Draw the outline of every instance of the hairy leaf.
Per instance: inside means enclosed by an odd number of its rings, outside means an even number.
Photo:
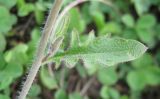
[[[124,62],[125,62],[136,59],[137,58],[143,54],[146,51],[147,47],[139,42],[134,40],[118,38],[108,38],[102,37],[96,39],[87,46],[84,46],[72,48],[67,51],[59,53],[55,55],[54,60],[64,60],[69,67],[73,67],[79,59],[82,59],[85,65],[86,66],[90,66],[93,64],[99,64],[107,66],[109,66]]]

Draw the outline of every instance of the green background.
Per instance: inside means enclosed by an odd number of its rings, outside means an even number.
[[[82,42],[89,34],[89,33],[93,28],[96,36],[103,36],[120,37],[138,40],[144,44],[149,48],[147,52],[142,56],[138,59],[131,62],[123,63],[110,67],[105,67],[93,64],[92,68],[86,69],[81,63],[77,63],[76,67],[72,69],[65,67],[60,68],[54,71],[54,75],[48,70],[47,66],[42,67],[39,72],[29,93],[27,99],[160,99],[160,0],[107,0],[112,5],[105,6],[107,5],[97,2],[93,1],[81,4],[73,9],[69,12],[70,21],[68,33],[70,33],[71,29],[75,28],[79,34]],[[34,58],[34,53],[41,34],[42,28],[48,13],[49,8],[51,8],[53,1],[49,0],[0,0],[0,99],[15,99],[16,94],[19,93],[16,91],[21,89],[21,84],[24,80],[26,76],[26,72],[30,67]],[[85,94],[81,95],[82,88],[91,80],[92,82],[88,90]],[[73,1],[74,0],[64,0],[63,8]]]

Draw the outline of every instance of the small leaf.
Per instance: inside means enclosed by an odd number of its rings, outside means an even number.
[[[67,31],[69,26],[70,20],[69,16],[67,15],[63,17],[61,21],[58,25],[57,29],[56,30],[56,35],[57,37],[61,36],[65,36],[64,35]]]
[[[105,85],[112,85],[116,83],[118,79],[118,76],[114,68],[102,68],[104,69],[100,69],[98,72],[98,75],[97,75],[100,82]]]
[[[144,88],[146,84],[145,79],[145,75],[141,72],[135,71],[131,71],[133,72],[129,72],[129,74],[127,76],[127,81],[131,89],[135,91],[144,89]]]
[[[80,40],[78,31],[75,29],[73,29],[71,33],[70,47],[76,47],[80,46]]]
[[[116,64],[133,60],[139,57],[146,51],[147,47],[143,45],[143,44],[137,41],[128,39],[116,38],[108,38],[102,37],[96,39],[91,43],[87,46],[83,46],[70,49],[67,51],[60,53],[59,53],[53,58],[58,59],[65,60],[69,67],[73,67],[79,59],[82,59],[84,62],[85,66],[91,66],[91,64],[99,64],[107,66],[111,66]]]
[[[155,41],[155,36],[153,31],[151,31],[144,29],[137,29],[136,32],[137,30],[137,34],[141,41],[142,41],[147,44],[150,48],[153,48],[156,42]]]
[[[11,63],[7,64],[1,71],[0,69],[0,78],[4,78],[2,79],[0,79],[0,90],[5,89],[13,82],[13,80],[21,76],[23,72],[23,70],[22,66],[17,63]]]
[[[73,93],[69,95],[69,99],[83,99],[83,97],[78,93]]]
[[[0,52],[3,52],[5,50],[6,46],[6,41],[4,36],[0,33]]]
[[[16,23],[17,19],[14,15],[10,14],[8,9],[2,6],[0,6],[0,13],[1,11],[0,18],[0,32],[5,33],[9,31],[12,27],[12,25]]]
[[[85,23],[80,14],[80,13],[77,8],[72,8],[70,11],[70,19],[73,21],[70,22],[69,29],[77,28],[75,29],[79,31],[77,32],[81,32],[80,33],[84,31],[85,27]]]
[[[151,5],[151,0],[132,0],[134,3],[134,5],[138,14],[141,15],[146,12],[147,12],[149,8]]]
[[[33,85],[32,86],[28,94],[29,97],[34,97],[38,96],[41,92],[41,89],[39,85],[35,84]]]
[[[3,53],[0,53],[0,70],[3,69],[6,63],[4,57]]]
[[[144,68],[149,66],[153,66],[154,65],[154,61],[152,56],[150,54],[146,53],[143,55],[143,56],[136,60],[132,61],[132,65],[137,68]],[[146,60],[147,60],[147,61],[146,62]]]
[[[88,36],[87,40],[86,40],[84,45],[87,46],[96,38],[95,35],[95,33],[93,29],[92,31],[90,31]]]
[[[108,22],[104,27],[102,30],[101,28],[100,35],[106,35],[108,33],[114,33],[112,34],[116,33],[114,34],[120,34],[121,32],[121,27],[119,23],[115,22]]]
[[[33,4],[30,3],[26,4],[28,3],[25,4],[19,8],[18,13],[19,16],[24,17],[22,16],[26,16],[31,12],[35,10],[33,9],[35,9]]]
[[[5,52],[4,56],[5,55],[4,57],[6,62],[17,62],[18,60],[18,64],[23,65],[28,61],[28,57],[26,51],[27,53],[28,47],[28,46],[24,44],[20,44],[18,45],[12,49],[6,52]]]
[[[55,99],[68,99],[66,92],[62,89],[59,89],[55,94]]]
[[[108,86],[103,86],[100,92],[101,97],[104,99],[120,99],[120,95],[118,91],[112,88],[106,87]]]
[[[40,71],[40,77],[42,82],[44,86],[51,90],[52,89],[54,89],[58,87],[57,82],[54,76],[51,76],[45,67],[42,67]]]
[[[135,23],[133,18],[130,14],[126,14],[122,16],[122,21],[125,25],[129,27],[133,27]]]
[[[147,14],[142,16],[138,19],[136,28],[141,29],[149,29],[153,27],[156,23],[156,19],[153,15],[149,14]]]
[[[91,14],[93,18],[93,20],[94,20],[99,31],[105,26],[105,18],[102,12],[96,11],[92,11]]]
[[[15,5],[17,1],[18,0],[0,0],[0,5],[2,5],[8,8],[9,9]]]
[[[0,94],[0,99],[10,99],[10,97],[6,95]]]

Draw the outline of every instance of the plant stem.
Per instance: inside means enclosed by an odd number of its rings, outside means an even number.
[[[39,45],[37,49],[36,57],[34,61],[27,77],[26,82],[25,80],[24,84],[22,88],[22,90],[19,95],[18,97],[17,95],[17,99],[25,99],[26,96],[30,88],[37,73],[41,65],[42,61],[43,57],[44,59],[45,52],[44,54],[48,41],[48,39],[50,35],[53,28],[55,28],[55,26],[56,20],[60,10],[62,3],[63,0],[55,0],[54,6],[52,8],[47,19],[44,29],[42,33],[42,34]]]

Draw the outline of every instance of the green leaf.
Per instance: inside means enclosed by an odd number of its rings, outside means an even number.
[[[3,73],[4,71],[5,77],[7,77],[15,78],[20,77],[23,73],[23,67],[17,63],[9,63],[2,72]]]
[[[4,57],[3,53],[0,53],[0,70],[3,69],[6,63]]]
[[[160,77],[159,79],[160,72],[160,68],[159,68],[156,66],[151,66],[153,67],[149,67],[142,71],[145,73],[146,78],[145,82],[146,81],[148,85],[156,86],[156,85],[160,84]]]
[[[15,5],[17,1],[18,0],[0,0],[0,5],[2,5],[8,8],[9,9]]]
[[[136,33],[135,29],[125,29],[123,32],[122,36],[125,38],[130,39],[138,39],[137,33]]]
[[[7,64],[1,71],[0,69],[0,78],[4,78],[2,79],[0,79],[0,90],[5,89],[13,82],[13,80],[19,77],[23,74],[23,70],[22,66],[17,63],[11,63]]]
[[[91,64],[99,64],[107,66],[111,66],[116,64],[133,60],[139,57],[145,52],[147,48],[141,43],[137,41],[128,39],[116,38],[108,38],[103,37],[95,39],[92,43],[91,43],[87,46],[83,46],[70,49],[67,51],[60,53],[56,54],[54,58],[54,59],[59,60],[59,59],[64,60],[69,67],[73,67],[79,59],[82,59],[84,62],[85,66],[91,66]]]
[[[136,28],[141,29],[149,29],[156,25],[156,18],[151,14],[147,14],[142,16],[138,19],[136,26],[137,24]]]
[[[0,79],[0,90],[3,90],[7,88],[7,86],[8,88],[10,84],[11,84],[13,80],[10,76],[9,78],[7,77],[3,77],[5,76],[0,74],[0,77],[4,79]],[[2,99],[3,99],[3,98],[2,97]]]
[[[146,84],[145,80],[145,76],[142,72],[136,71],[131,71],[133,72],[129,72],[129,74],[127,76],[127,82],[129,85],[131,89],[135,91],[144,89],[144,88]]]
[[[76,65],[76,69],[78,72],[80,76],[80,77],[84,78],[88,75],[87,74],[86,70],[83,65],[78,62]]]
[[[129,14],[126,14],[122,16],[122,22],[128,27],[134,27],[135,22],[133,17]]]
[[[129,74],[127,76],[127,81],[130,87],[133,91],[143,90],[147,85],[153,85],[151,86],[158,85],[160,83],[160,79],[159,77],[160,73],[160,69],[155,66],[151,66],[153,67],[147,67],[144,69],[139,69],[135,71],[129,72]]]
[[[39,85],[35,84],[33,85],[32,86],[28,94],[29,97],[34,97],[38,96],[41,92],[41,89]]]
[[[26,53],[28,49],[28,46],[24,44],[20,44],[18,45],[12,49],[6,52],[5,52],[4,56],[5,55],[4,57],[7,63],[8,62],[18,62],[18,64],[23,65],[26,63],[27,63],[28,59],[27,53]]]
[[[71,18],[69,29],[77,28],[75,29],[79,31],[77,32],[81,32],[80,33],[84,31],[85,27],[85,23],[80,14],[80,13],[77,8],[74,8],[70,10],[70,20]]]
[[[19,17],[20,15],[21,17],[26,16],[33,11],[34,11],[35,7],[34,9],[35,6],[34,5],[30,3],[27,3],[25,4],[19,8],[18,13]]]
[[[104,99],[120,99],[120,95],[118,91],[112,88],[106,87],[108,86],[103,86],[100,92],[101,97]]]
[[[0,99],[10,99],[10,97],[6,95],[0,94]]]
[[[116,83],[118,79],[118,76],[114,68],[104,68],[99,70],[97,75],[100,82],[105,85],[112,85]]]
[[[75,29],[73,29],[71,33],[70,43],[70,47],[76,47],[80,46],[80,40],[78,31]]]
[[[108,22],[104,27],[102,30],[101,28],[100,35],[106,35],[107,33],[120,34],[121,32],[121,27],[119,23],[115,22]]]
[[[67,15],[65,16],[64,16],[58,25],[57,29],[56,30],[56,35],[57,37],[62,36],[64,36],[68,29],[70,21],[70,19],[68,15]]]
[[[151,0],[132,0],[134,4],[136,10],[139,15],[141,15],[146,12],[147,12],[149,8],[151,5]]]
[[[10,14],[8,9],[2,6],[0,6],[0,13],[1,11],[0,18],[0,32],[5,33],[9,31],[12,27],[12,25],[16,23],[17,20],[15,16],[11,14]]]
[[[66,93],[63,89],[59,89],[55,94],[55,99],[68,99],[68,97]]]
[[[154,65],[154,61],[152,56],[150,54],[146,53],[145,53],[143,56],[136,60],[132,61],[132,65],[137,68],[145,68],[149,66],[153,66]],[[146,60],[147,60],[147,61],[146,62]]]
[[[5,50],[6,46],[6,41],[4,36],[0,33],[0,52],[3,52]]]
[[[47,71],[48,69],[44,67],[42,67],[40,71],[40,75],[41,81],[45,87],[46,87],[51,90],[52,89],[56,89],[58,87],[57,82],[54,76],[51,76],[49,73],[49,71]]]
[[[136,32],[137,30],[137,34],[141,41],[142,41],[148,45],[149,47],[153,48],[156,42],[155,41],[155,36],[153,31],[151,31],[144,29],[137,29]]]
[[[83,99],[83,97],[78,93],[73,93],[69,95],[69,99]]]
[[[34,14],[35,14],[35,18],[37,23],[40,24],[44,21],[44,12],[37,9],[35,9]]]
[[[94,22],[95,22],[97,27],[100,32],[101,28],[102,30],[105,25],[105,18],[102,12],[96,11],[92,11],[92,14],[91,12]]]

